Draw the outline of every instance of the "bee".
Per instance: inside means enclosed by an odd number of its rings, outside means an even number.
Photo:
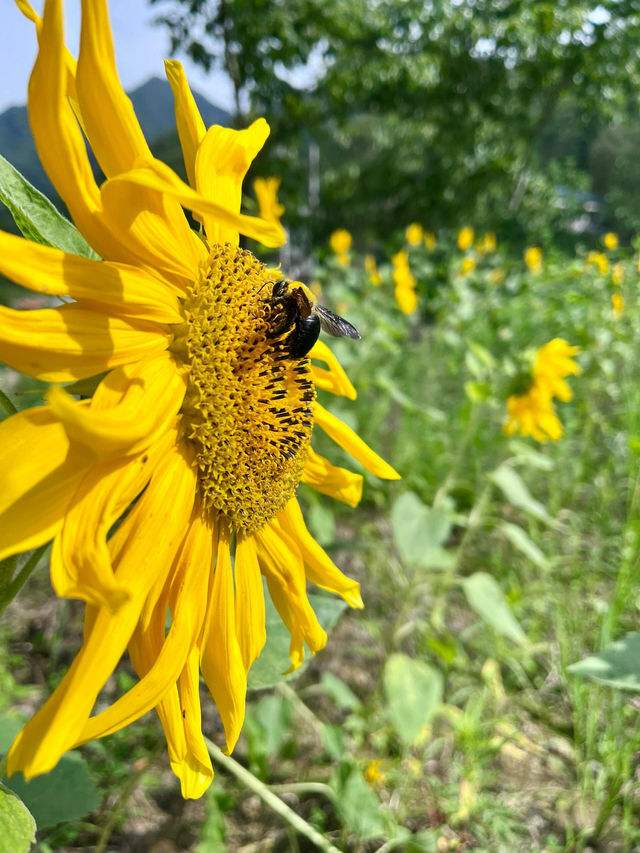
[[[285,340],[290,358],[300,358],[305,357],[317,340],[321,329],[335,337],[348,337],[352,339],[360,339],[361,337],[356,328],[344,319],[318,303],[313,293],[304,285],[298,282],[293,286],[285,279],[280,279],[274,283],[271,296],[265,300],[272,304],[280,304],[283,308],[277,313],[282,315],[271,333],[271,337],[276,337],[293,324],[293,328]]]

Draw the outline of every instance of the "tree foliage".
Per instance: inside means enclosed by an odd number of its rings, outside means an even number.
[[[363,235],[418,219],[434,228],[471,219],[478,224],[498,219],[516,231],[554,190],[543,170],[540,142],[567,101],[580,104],[579,124],[588,126],[633,113],[640,72],[640,10],[635,0],[605,0],[596,7],[587,0],[561,0],[557,2],[512,0],[304,0],[293,4],[255,0],[163,0],[166,10],[160,19],[169,29],[174,50],[184,51],[206,67],[225,67],[234,83],[238,116],[266,114],[274,130],[267,169],[283,174],[283,190],[291,225],[308,224],[316,239],[339,224]],[[555,228],[552,215],[545,226]],[[314,191],[317,170],[319,194]]]

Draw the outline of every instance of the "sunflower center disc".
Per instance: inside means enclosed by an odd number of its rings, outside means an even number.
[[[269,338],[274,308],[266,300],[271,296],[272,284],[265,267],[249,252],[227,244],[214,246],[184,302],[186,322],[176,342],[190,366],[190,383],[183,407],[186,434],[195,446],[201,497],[205,509],[222,512],[236,529],[249,533],[260,528],[281,511],[294,494],[304,469],[312,428],[312,407],[315,396],[308,357],[292,359],[284,342],[287,334]]]

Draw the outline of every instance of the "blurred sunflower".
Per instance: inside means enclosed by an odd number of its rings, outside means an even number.
[[[497,242],[495,232],[488,232],[483,235],[483,237],[477,241],[477,250],[482,254],[488,254],[494,252],[497,247]]]
[[[416,310],[417,306],[416,280],[410,269],[408,259],[408,252],[403,249],[393,255],[391,259],[393,267],[393,279],[395,286],[394,292],[398,305],[403,313],[410,314]]]
[[[542,270],[543,266],[542,264],[543,254],[541,248],[536,246],[532,246],[527,248],[524,254],[524,261],[530,271],[535,274],[539,274]]]
[[[424,243],[427,250],[432,251],[436,248],[436,237],[433,231],[425,231],[424,236]]]
[[[508,397],[507,402],[508,421],[503,430],[508,436],[517,431],[524,436],[531,436],[542,443],[548,439],[557,440],[563,435],[563,429],[553,407],[553,398],[556,397],[562,401],[569,401],[573,395],[564,377],[579,374],[579,367],[572,358],[578,353],[578,347],[571,346],[563,339],[554,339],[537,350],[531,370],[518,376],[516,380],[517,390]]]
[[[279,224],[285,209],[283,205],[279,203],[278,196],[278,191],[281,181],[279,177],[272,176],[265,178],[258,177],[253,182],[254,191],[258,202],[259,210],[259,216],[265,221]]]
[[[586,263],[595,265],[601,275],[605,275],[608,271],[609,266],[607,257],[604,253],[596,251],[588,251],[586,258]]]
[[[364,268],[372,285],[379,286],[382,281],[381,276],[378,270],[375,256],[371,254],[367,254],[364,258]]]
[[[614,319],[619,319],[622,315],[624,311],[624,297],[619,291],[615,291],[611,296],[612,307]]]
[[[405,238],[407,243],[412,246],[417,246],[421,244],[423,240],[424,231],[422,226],[418,223],[414,222],[407,227],[405,231]]]
[[[329,240],[330,246],[338,262],[343,266],[348,266],[350,261],[349,253],[352,243],[352,238],[351,234],[348,230],[341,228],[333,231]]]
[[[41,20],[24,0],[17,5],[37,25],[39,49],[29,85],[29,114],[36,145],[45,169],[83,235],[105,261],[93,261],[0,232],[0,272],[28,289],[73,300],[59,308],[24,311],[0,308],[0,358],[14,369],[54,384],[94,378],[91,398],[78,400],[57,384],[49,389],[46,405],[16,414],[1,423],[0,559],[52,540],[51,577],[56,594],[86,601],[83,645],[60,685],[15,739],[7,758],[9,774],[22,770],[27,778],[51,769],[67,749],[122,728],[156,707],[167,738],[170,762],[186,797],[200,797],[214,776],[201,730],[199,669],[220,712],[230,752],[243,724],[247,673],[266,640],[262,574],[271,597],[290,633],[292,669],[302,663],[305,642],[313,654],[327,639],[308,601],[306,580],[342,596],[352,607],[362,607],[358,584],[342,574],[307,531],[294,491],[300,481],[353,506],[361,498],[362,476],[332,465],[309,446],[314,423],[378,477],[398,477],[357,435],[316,401],[316,387],[354,399],[356,392],[328,347],[319,341],[309,355],[326,367],[290,355],[281,306],[264,297],[271,278],[265,266],[238,245],[240,232],[272,247],[284,241],[280,225],[240,214],[242,180],[270,131],[262,118],[243,131],[204,126],[179,62],[166,62],[189,185],[152,155],[117,75],[106,0],[84,0],[78,67],[63,45],[62,0],[46,0]],[[140,681],[110,706],[91,716],[98,694],[127,648]],[[99,188],[95,182],[85,144],[85,135],[107,179]],[[190,229],[182,207],[192,210],[202,226],[198,234]]]
[[[611,273],[611,281],[613,285],[617,286],[621,285],[624,279],[624,267],[622,263],[618,262],[613,265]]]
[[[603,236],[603,241],[606,248],[610,250],[615,250],[619,244],[619,240],[617,234],[613,232],[608,232]]]
[[[458,248],[462,251],[466,251],[473,245],[474,237],[474,230],[469,226],[465,226],[458,232],[457,241]]]

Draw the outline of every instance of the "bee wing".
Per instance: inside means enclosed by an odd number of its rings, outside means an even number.
[[[319,318],[322,329],[329,334],[335,337],[347,337],[353,339],[361,339],[360,335],[354,326],[344,319],[323,306],[316,303],[314,306],[313,311]]]

